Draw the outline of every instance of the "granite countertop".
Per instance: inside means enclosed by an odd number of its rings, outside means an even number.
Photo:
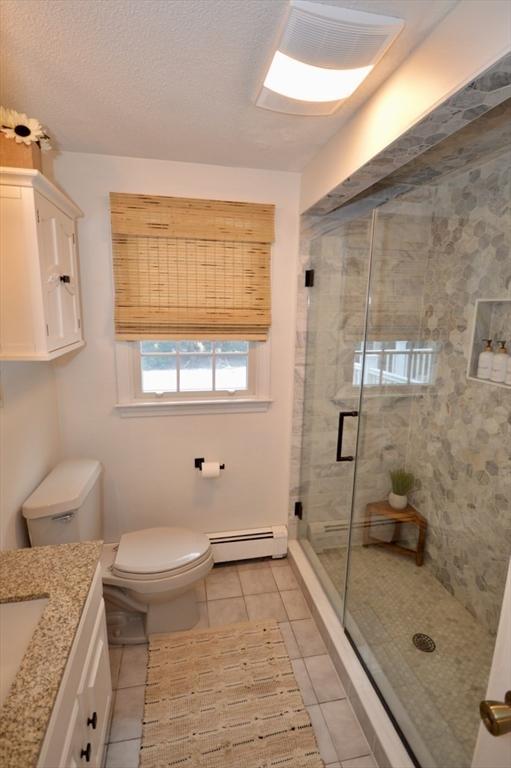
[[[48,601],[25,654],[13,684],[0,713],[0,764],[4,768],[31,768],[36,765],[61,680],[102,549],[102,542],[84,542],[5,551],[0,553],[0,603],[48,597]]]

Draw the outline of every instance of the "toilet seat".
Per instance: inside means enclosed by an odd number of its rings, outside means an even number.
[[[148,600],[153,598],[158,599],[164,594],[177,593],[191,587],[198,581],[206,576],[214,564],[212,548],[206,552],[204,556],[183,567],[166,572],[156,572],[151,574],[122,572],[115,572],[114,565],[117,553],[117,544],[104,544],[101,561],[102,579],[104,585],[116,587],[128,592],[138,599]]]
[[[211,552],[208,550],[205,554],[196,560],[186,565],[179,568],[170,569],[166,571],[162,571],[147,573],[139,573],[120,570],[116,567],[115,562],[112,565],[112,573],[119,577],[133,582],[166,580],[190,573],[198,568],[204,563],[209,562],[212,556]]]
[[[112,567],[112,573],[122,578],[136,581],[168,579],[170,577],[177,577],[195,569],[211,559],[211,546],[207,536],[187,529],[168,527],[159,527],[136,531],[122,535],[119,544]]]

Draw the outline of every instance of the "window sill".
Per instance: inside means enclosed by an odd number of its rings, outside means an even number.
[[[270,399],[258,398],[235,399],[164,401],[117,403],[115,408],[121,417],[147,417],[175,415],[192,415],[201,414],[232,413],[263,412],[269,409],[273,401]]]

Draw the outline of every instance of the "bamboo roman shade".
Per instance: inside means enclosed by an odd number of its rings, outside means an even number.
[[[110,193],[115,289],[115,320],[116,338],[122,340],[159,339],[205,339],[266,340],[271,320],[270,268],[271,244],[274,239],[274,206],[270,205],[116,193]]]

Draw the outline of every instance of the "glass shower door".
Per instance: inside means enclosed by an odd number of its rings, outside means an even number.
[[[361,350],[354,361],[353,348],[361,349],[364,330],[371,230],[371,215],[354,221],[345,222],[314,240],[311,247],[311,266],[314,270],[314,285],[308,289],[308,319],[304,390],[301,469],[299,496],[304,515],[298,526],[301,543],[338,614],[342,614],[356,442],[358,405],[361,379],[360,373]]]
[[[343,622],[346,631],[422,768],[470,768],[479,726],[479,701],[485,697],[511,546],[510,506],[511,472],[507,447],[511,438],[509,418],[511,392],[505,388],[467,378],[472,326],[477,298],[498,303],[492,322],[492,338],[504,338],[511,325],[511,286],[509,180],[509,155],[497,156],[430,184],[418,187],[375,211],[365,353],[359,355],[362,387],[347,580]],[[388,503],[392,470],[403,470],[414,475],[414,484],[404,511],[394,510]]]

